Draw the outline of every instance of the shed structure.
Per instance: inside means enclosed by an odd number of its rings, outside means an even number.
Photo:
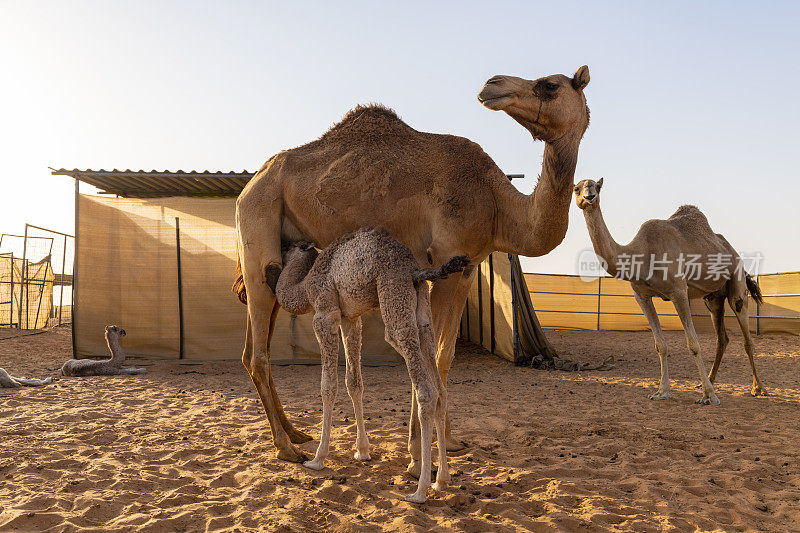
[[[253,174],[249,172],[212,172],[52,169],[53,174],[69,176],[75,180],[75,243],[73,333],[74,354],[77,358],[105,356],[104,326],[115,323],[127,329],[126,352],[138,356],[200,360],[239,359],[246,325],[246,309],[231,291],[236,259],[235,200]],[[472,322],[483,319],[486,325],[486,346],[507,359],[521,361],[519,346],[525,345],[514,332],[516,308],[512,311],[512,282],[525,283],[521,274],[512,280],[510,258],[503,253],[499,269],[482,268],[478,284],[486,284],[487,309],[498,309],[498,314],[473,312]],[[281,309],[271,345],[273,363],[317,363],[320,357],[309,315],[294,316]],[[398,354],[383,339],[383,324],[378,312],[372,312],[364,318],[362,358],[366,364],[381,364],[400,361]],[[80,181],[98,188],[100,194],[80,194]],[[519,293],[527,297],[527,288],[521,287]],[[520,322],[530,319],[521,315]]]

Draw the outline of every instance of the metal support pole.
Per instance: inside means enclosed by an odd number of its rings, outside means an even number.
[[[19,315],[19,322],[18,327],[22,330],[22,314],[24,308],[25,310],[25,329],[27,329],[28,321],[28,311],[25,302],[27,296],[26,277],[26,272],[27,268],[26,261],[27,244],[28,236],[28,227],[26,224],[23,241],[23,251],[20,287],[21,292],[20,296]]]
[[[177,281],[178,297],[179,319],[179,358],[183,360],[184,354],[184,319],[183,312],[182,289],[181,257],[180,234],[179,217],[175,217],[176,229],[176,242],[177,264]]]
[[[479,344],[483,346],[483,311],[482,288],[483,281],[482,270],[482,262],[478,266],[478,304]]]
[[[63,296],[64,289],[65,269],[66,250],[67,244],[67,236],[65,233],[64,238],[64,246],[62,256],[61,283],[60,286],[59,306],[58,323],[60,327],[62,320]]]
[[[77,317],[76,295],[78,272],[78,266],[79,222],[79,181],[76,177],[75,181],[74,206],[75,219],[74,226],[74,244],[73,267],[71,302],[71,330],[73,354],[73,358],[77,359],[76,332]]]
[[[761,312],[759,303],[756,300],[756,334],[760,336],[760,316]],[[757,273],[756,276],[755,280],[757,285],[759,284],[759,276]]]
[[[12,328],[13,326],[13,319],[14,315],[13,311],[14,295],[14,258],[13,251],[10,255],[10,267],[11,265],[10,274],[10,302],[9,323],[9,327]]]
[[[488,259],[489,261],[489,279],[490,301],[490,352],[494,355],[496,346],[495,329],[495,313],[494,290],[493,254],[490,254]]]
[[[512,310],[512,328],[513,350],[514,364],[521,364],[522,358],[522,354],[520,354],[520,340],[518,323],[517,296],[517,281],[514,274],[513,255],[508,253],[508,258],[510,267],[510,271]]]
[[[598,277],[598,283],[597,306],[597,331],[600,331],[600,321],[601,291],[601,287],[602,277]]]

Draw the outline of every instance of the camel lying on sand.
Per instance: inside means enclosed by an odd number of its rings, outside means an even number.
[[[728,341],[724,323],[724,305],[726,298],[740,325],[753,374],[752,396],[767,395],[756,373],[753,355],[754,347],[749,329],[748,306],[748,291],[757,302],[761,302],[761,293],[757,282],[744,271],[742,258],[722,235],[714,233],[702,212],[696,206],[684,205],[666,220],[650,220],[644,223],[629,245],[620,245],[614,241],[603,219],[598,197],[603,183],[602,178],[596,182],[589,179],[580,181],[574,188],[577,204],[583,211],[595,253],[606,262],[605,268],[609,274],[631,282],[636,300],[647,318],[654,336],[661,367],[660,389],[649,398],[655,400],[668,400],[670,387],[667,364],[667,347],[652,300],[653,296],[672,301],[685,331],[689,349],[696,362],[703,390],[703,397],[695,403],[714,405],[720,404],[712,385]],[[710,375],[706,376],[688,300],[702,298],[710,312],[717,336],[716,357]]]
[[[143,368],[122,368],[125,358],[125,354],[120,345],[119,340],[126,335],[125,330],[114,325],[115,326],[106,326],[106,330],[105,335],[109,349],[111,353],[111,358],[104,360],[90,360],[86,359],[80,360],[73,359],[65,362],[61,369],[62,375],[76,377],[103,375],[141,374],[147,371]]]
[[[322,433],[315,458],[304,463],[305,467],[321,470],[329,451],[331,416],[338,389],[337,370],[340,327],[346,354],[346,385],[354,407],[357,429],[355,459],[370,460],[368,439],[365,431],[362,401],[363,386],[360,367],[361,333],[361,314],[379,307],[385,326],[385,338],[405,359],[412,384],[412,420],[418,418],[421,435],[418,441],[413,433],[415,424],[410,423],[409,446],[413,463],[422,454],[417,492],[406,497],[407,502],[426,502],[431,473],[432,421],[436,426],[439,455],[439,467],[434,490],[444,490],[450,480],[445,443],[446,391],[436,367],[434,335],[431,316],[429,281],[463,271],[470,261],[464,256],[454,257],[438,269],[420,269],[411,251],[380,228],[367,228],[339,238],[319,254],[310,244],[292,245],[283,255],[284,267],[275,286],[278,304],[293,314],[304,314],[314,310],[313,327],[320,346],[322,361],[321,393],[323,401]]]
[[[26,378],[20,378],[9,375],[4,369],[0,368],[0,388],[17,388],[23,386],[41,386],[46,385],[52,382],[51,376],[43,380]]]

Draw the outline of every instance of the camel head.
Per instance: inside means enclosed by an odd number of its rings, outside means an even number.
[[[589,125],[589,112],[583,90],[590,81],[589,70],[585,65],[578,69],[572,78],[561,74],[556,74],[532,80],[500,75],[494,76],[487,81],[478,96],[479,102],[489,109],[504,111],[529,131],[534,138],[549,142],[559,139],[568,133],[575,132],[581,137]]]
[[[126,334],[125,330],[115,325],[108,325],[110,326],[106,326],[106,335],[115,335],[119,337],[123,337],[127,335]]]
[[[305,241],[298,241],[296,242],[285,243],[282,247],[282,256],[283,264],[285,265],[300,259],[306,259],[312,262],[316,259],[318,252],[313,242]]]
[[[575,185],[574,190],[578,207],[583,210],[599,206],[599,195],[603,182],[603,178],[601,178],[596,182],[590,179],[584,179]]]

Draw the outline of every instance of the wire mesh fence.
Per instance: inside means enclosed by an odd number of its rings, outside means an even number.
[[[0,233],[0,327],[23,329],[41,329],[50,325],[58,325],[71,322],[72,296],[72,259],[74,252],[74,238],[70,235],[26,223],[23,234]]]

